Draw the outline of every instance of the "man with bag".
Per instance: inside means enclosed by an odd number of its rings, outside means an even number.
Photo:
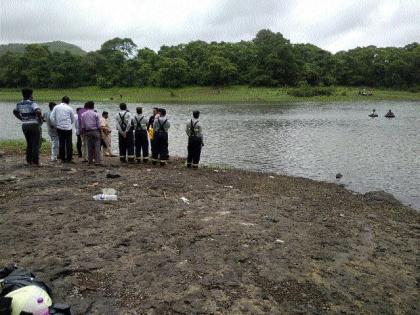
[[[199,164],[201,154],[202,146],[204,146],[203,140],[203,136],[202,127],[199,121],[200,111],[193,111],[193,118],[187,123],[186,128],[186,133],[188,136],[188,145],[187,168],[193,168],[197,169]]]
[[[162,108],[159,111],[159,117],[155,119],[153,127],[154,131],[154,148],[152,152],[152,165],[156,165],[159,160],[161,166],[165,166],[169,158],[168,143],[168,131],[170,127],[170,124],[166,116],[166,110]]]
[[[149,144],[148,133],[147,129],[148,119],[143,115],[143,111],[142,107],[137,107],[136,112],[138,113],[134,117],[133,124],[134,122],[135,138],[135,152],[137,163],[141,163],[141,152],[143,155],[143,163],[147,163],[149,158],[149,150],[148,148]]]
[[[14,116],[22,122],[22,130],[24,134],[26,141],[27,146],[26,149],[26,161],[28,165],[41,165],[39,164],[40,136],[41,138],[40,129],[40,123],[42,120],[42,115],[41,111],[39,107],[32,99],[33,90],[25,88],[22,91],[23,100],[17,104],[13,112]]]
[[[127,159],[130,163],[134,162],[134,144],[133,123],[133,119],[131,113],[127,109],[127,105],[124,103],[120,103],[120,112],[116,116],[116,126],[118,131],[119,137],[119,147],[120,161],[123,163],[127,162]]]

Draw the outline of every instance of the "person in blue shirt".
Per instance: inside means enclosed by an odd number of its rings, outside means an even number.
[[[25,87],[22,91],[23,100],[17,103],[16,107],[13,111],[14,116],[22,122],[22,128],[26,141],[27,146],[26,149],[26,161],[28,165],[40,166],[39,160],[40,140],[40,123],[42,120],[42,114],[38,104],[34,102],[32,98],[33,94],[33,90]]]

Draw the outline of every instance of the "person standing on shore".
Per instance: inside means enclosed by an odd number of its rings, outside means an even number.
[[[148,148],[149,144],[148,133],[147,129],[148,121],[146,117],[142,114],[144,110],[140,107],[137,107],[136,110],[137,113],[134,118],[135,142],[135,152],[137,163],[141,163],[141,153],[143,153],[143,163],[147,163],[149,158],[149,150]]]
[[[76,110],[75,121],[75,125],[77,140],[76,145],[77,149],[78,157],[81,158],[83,157],[82,152],[82,144],[81,131],[80,122],[78,118],[79,113],[82,108],[78,107]]]
[[[22,121],[22,130],[24,134],[27,146],[26,147],[26,161],[28,165],[35,165],[39,166],[40,134],[40,122],[42,119],[42,114],[38,104],[34,102],[32,98],[33,94],[33,90],[25,87],[22,91],[23,100],[17,104],[13,112],[14,116],[18,119]]]
[[[154,122],[159,116],[159,110],[156,106],[155,108],[154,106],[152,114],[149,119],[149,121],[147,127],[150,141],[151,149],[151,154],[153,157],[154,152],[156,151],[155,146],[154,126]]]
[[[127,109],[127,105],[124,103],[120,103],[120,112],[116,116],[116,124],[119,135],[119,145],[120,161],[123,163],[127,162],[134,162],[134,141],[132,115]]]
[[[188,136],[188,145],[187,168],[193,168],[197,169],[199,164],[203,142],[203,136],[202,127],[199,121],[200,111],[193,111],[193,118],[187,123],[186,128],[186,132]]]
[[[156,165],[158,160],[160,162],[160,166],[165,166],[169,158],[168,143],[168,131],[170,127],[170,123],[166,117],[166,110],[162,108],[163,109],[159,109],[159,117],[155,119],[153,127],[154,131],[155,150],[152,156],[152,161],[153,165]]]
[[[57,161],[58,152],[59,148],[59,141],[57,131],[57,129],[52,125],[50,117],[52,111],[56,105],[56,103],[54,102],[50,102],[49,105],[49,111],[45,112],[43,115],[43,121],[46,123],[48,131],[48,135],[50,136],[51,142],[51,161]]]
[[[109,116],[108,112],[104,111],[100,120],[101,124],[101,138],[104,145],[103,146],[103,150],[106,156],[112,157],[114,156],[112,152],[112,139],[111,135],[112,131],[111,127],[109,126],[108,117]]]
[[[60,104],[55,106],[51,114],[51,122],[57,129],[58,136],[59,140],[59,158],[65,163],[72,163],[73,156],[72,131],[75,118],[73,110],[69,105],[70,101],[69,97],[64,96]]]
[[[101,128],[100,117],[98,113],[94,111],[94,101],[88,101],[85,105],[86,111],[82,114],[81,119],[81,129],[87,141],[88,155],[88,162],[90,166],[95,159],[95,165],[101,165],[102,163],[101,153],[100,149],[101,145]]]
[[[87,138],[86,140],[84,136],[82,130],[80,130],[81,148],[82,158],[83,158],[82,162],[87,162]],[[80,127],[81,123],[81,117],[83,113],[87,111],[86,104],[85,105],[85,106],[78,111],[77,116],[78,124]]]

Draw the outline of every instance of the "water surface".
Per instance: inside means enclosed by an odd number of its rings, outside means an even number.
[[[345,184],[349,189],[360,192],[375,190],[384,190],[393,194],[399,199],[420,210],[420,104],[415,102],[388,102],[371,103],[353,102],[320,104],[316,103],[302,103],[286,105],[173,105],[129,104],[129,109],[134,112],[136,106],[143,106],[145,113],[150,116],[152,106],[166,107],[172,125],[169,136],[171,155],[186,156],[186,145],[185,124],[192,110],[197,109],[203,113],[201,119],[205,132],[205,145],[202,156],[203,163],[222,164],[247,169],[285,174],[332,182],[336,182],[335,174],[339,172],[343,174],[343,178],[338,182]],[[19,124],[12,114],[14,104],[2,102],[1,106],[0,119],[1,130],[0,139],[23,138]],[[105,103],[96,103],[98,111],[108,110],[111,115],[110,123],[115,127],[114,116],[118,109],[117,104]],[[397,117],[393,119],[387,119],[382,116],[391,108]],[[367,117],[372,108],[376,109],[380,117],[373,119]],[[113,136],[114,152],[117,147],[117,137],[115,132]],[[43,110],[47,109],[47,104],[40,103]],[[81,103],[74,103],[73,107],[81,106]],[[45,131],[44,137],[48,137]]]

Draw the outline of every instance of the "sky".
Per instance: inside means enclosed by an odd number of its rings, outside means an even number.
[[[281,33],[293,43],[311,43],[332,52],[370,45],[383,46],[402,46],[414,42],[420,42],[420,0],[244,0],[6,0],[0,0],[0,44],[12,43],[28,43],[60,40],[75,44],[87,51],[97,50],[104,41],[117,37],[130,37],[140,48],[148,47],[157,51],[161,45],[174,45],[195,40],[234,42],[253,39],[259,30],[266,29]]]

